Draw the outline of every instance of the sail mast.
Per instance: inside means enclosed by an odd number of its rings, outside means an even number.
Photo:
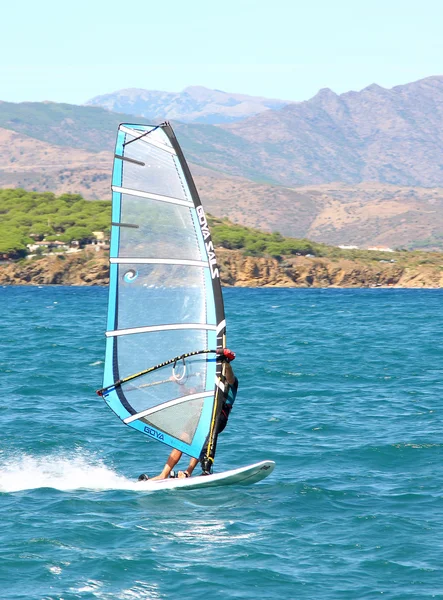
[[[190,189],[197,212],[202,233],[205,240],[205,245],[211,265],[211,272],[215,303],[216,307],[217,323],[224,325],[217,333],[217,350],[226,346],[226,325],[224,317],[224,306],[218,267],[216,261],[214,248],[209,228],[202,204],[199,195],[183,153],[170,124],[166,122],[165,127],[165,131],[177,153]],[[214,462],[218,435],[217,431],[224,398],[221,388],[226,386],[225,369],[224,363],[218,362],[216,372],[216,379],[214,405],[206,450],[206,454],[202,458],[201,466],[204,473],[210,473]]]

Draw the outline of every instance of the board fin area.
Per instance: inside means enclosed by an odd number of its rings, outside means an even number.
[[[138,484],[140,491],[156,491],[170,489],[188,489],[186,490],[229,485],[248,485],[256,483],[264,479],[273,472],[275,465],[275,461],[264,461],[254,464],[220,473],[199,476],[199,475],[188,478],[170,478],[162,480],[151,480],[139,481]]]

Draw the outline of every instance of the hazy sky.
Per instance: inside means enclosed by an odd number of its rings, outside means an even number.
[[[81,104],[93,96],[131,87],[178,92],[189,85],[201,85],[226,91],[292,100],[305,100],[315,95],[320,88],[329,87],[337,93],[361,89],[374,82],[386,87],[407,83],[427,76],[443,74],[443,1],[437,0],[138,0],[125,1],[79,0],[68,3],[52,0],[7,0],[1,8],[0,33],[0,101],[50,101]]]

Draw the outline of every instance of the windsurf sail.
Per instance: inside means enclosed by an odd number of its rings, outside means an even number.
[[[207,220],[187,163],[170,124],[166,123],[158,126],[122,124],[118,128],[112,180],[112,220],[110,250],[110,277],[103,388],[98,392],[124,423],[154,439],[198,458],[208,435],[210,440],[209,448],[215,448],[214,429],[221,407],[225,382],[222,365],[216,359],[216,350],[226,346],[226,326],[219,272]]]

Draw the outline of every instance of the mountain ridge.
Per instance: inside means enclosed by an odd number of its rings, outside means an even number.
[[[285,185],[303,185],[307,183],[328,183],[334,181],[357,183],[365,181],[430,187],[443,185],[443,166],[441,158],[443,143],[443,76],[433,76],[428,78],[389,89],[373,84],[358,92],[348,92],[338,95],[326,88],[307,101],[286,106],[277,112],[271,110],[238,123],[228,124],[221,127],[248,141],[260,144],[267,149],[267,157],[259,162],[264,174],[271,173],[275,165],[267,165],[270,156],[280,144],[285,143],[285,161],[280,161],[281,170],[278,183]]]
[[[287,101],[235,93],[230,93],[201,86],[190,86],[179,92],[167,92],[134,88],[128,88],[95,97],[87,101],[84,105],[91,106],[99,106],[114,112],[133,113],[156,122],[173,119],[187,122],[211,124],[224,123],[236,121],[272,108],[276,109],[287,105]]]
[[[443,144],[443,76],[434,76],[426,79],[396,87],[389,90],[373,84],[360,92],[349,92],[339,95],[327,89],[322,90],[310,100],[285,106],[277,110],[270,109],[237,122],[217,125],[173,122],[187,158],[197,164],[233,175],[290,187],[302,185],[342,182],[353,184],[368,181],[410,186],[443,187],[443,163],[441,159]],[[120,122],[143,122],[145,117],[123,113],[113,113],[103,108],[50,103],[0,103],[0,127],[11,129],[53,143],[96,151],[113,150],[116,125]]]

